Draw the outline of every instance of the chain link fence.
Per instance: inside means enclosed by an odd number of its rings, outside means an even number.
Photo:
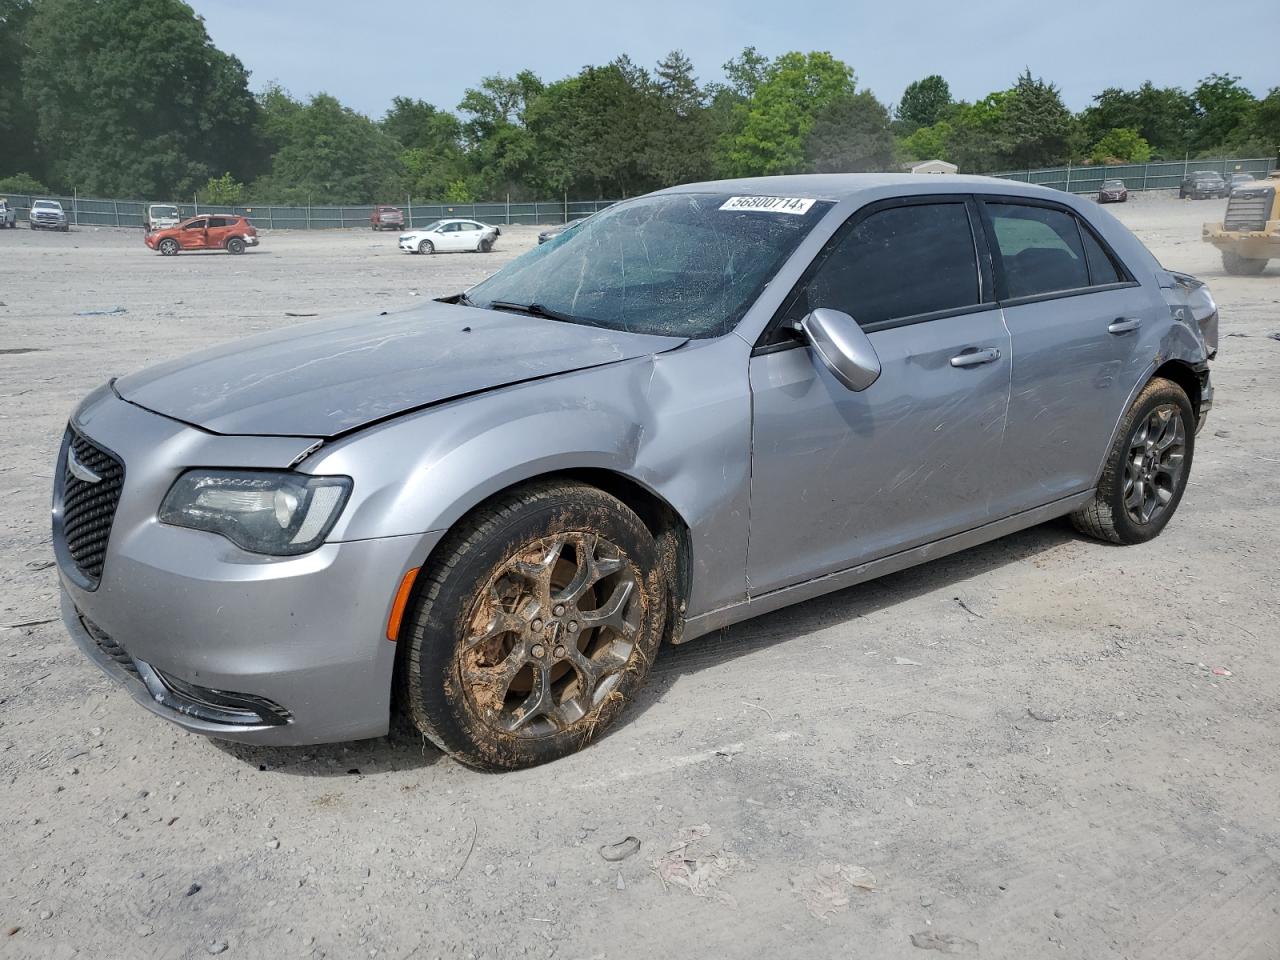
[[[1122,179],[1130,191],[1176,189],[1187,173],[1209,169],[1228,178],[1235,173],[1247,173],[1263,178],[1278,165],[1275,158],[1227,158],[1188,160],[1141,164],[1072,166],[993,173],[995,177],[1042,185],[1078,194],[1096,193],[1105,180]],[[483,202],[460,204],[406,200],[398,205],[405,215],[406,228],[424,226],[441,218],[465,218],[492,224],[559,224],[590,215],[617,202],[612,200],[587,201]],[[268,229],[331,229],[371,227],[372,205],[339,205],[309,206],[260,205],[230,206],[178,203],[181,218],[203,213],[230,213],[249,217],[257,226]],[[7,199],[21,221],[27,219],[33,199],[52,199],[60,201],[72,226],[142,227],[147,206],[158,201],[102,199],[73,196],[32,196],[8,194]]]
[[[398,206],[404,213],[406,228],[424,226],[441,218],[464,218],[492,224],[559,224],[590,215],[615,203],[610,200],[588,201],[486,202],[459,204],[414,201],[407,198]],[[202,213],[229,213],[249,217],[257,227],[269,229],[310,229],[371,228],[372,205],[335,206],[295,206],[265,205],[226,206],[191,203],[176,203],[182,218]],[[78,196],[26,195],[7,194],[7,199],[21,221],[27,219],[33,199],[59,200],[72,226],[142,227],[147,207],[152,203],[169,202],[98,199]]]
[[[1041,185],[1078,194],[1096,193],[1104,181],[1118,179],[1123,181],[1129,191],[1163,190],[1177,189],[1184,177],[1193,172],[1208,171],[1219,173],[1229,180],[1232,174],[1247,173],[1257,178],[1264,177],[1277,166],[1276,158],[1235,158],[1193,159],[1187,158],[1182,161],[1164,161],[1141,164],[1070,166],[1031,170],[998,172],[992,176]]]

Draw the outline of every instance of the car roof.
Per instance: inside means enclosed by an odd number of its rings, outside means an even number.
[[[848,173],[844,174],[810,174],[743,178],[685,184],[656,192],[660,194],[691,193],[727,193],[752,196],[775,196],[798,197],[832,201],[854,200],[865,194],[884,194],[892,188],[905,194],[972,193],[999,193],[1009,195],[1021,195],[1062,200],[1062,192],[1051,188],[994,177],[967,175],[929,175],[894,173]]]

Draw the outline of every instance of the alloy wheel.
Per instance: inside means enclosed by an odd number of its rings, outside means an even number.
[[[1123,495],[1125,510],[1135,524],[1148,524],[1165,510],[1180,488],[1185,467],[1186,429],[1181,409],[1173,404],[1162,404],[1152,410],[1133,433],[1125,466]]]
[[[570,532],[538,540],[507,559],[479,593],[466,620],[467,633],[458,648],[458,669],[467,696],[486,723],[509,736],[533,738],[561,733],[588,715],[616,689],[635,651],[643,604],[638,600],[636,567],[616,545],[594,533]]]

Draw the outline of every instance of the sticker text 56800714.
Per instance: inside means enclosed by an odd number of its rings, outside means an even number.
[[[720,210],[779,213],[801,215],[807,212],[815,202],[815,199],[759,196],[736,196],[730,198],[721,205]]]

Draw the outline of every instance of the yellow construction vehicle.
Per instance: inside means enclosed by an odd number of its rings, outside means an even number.
[[[1226,213],[1222,223],[1203,224],[1202,239],[1221,250],[1224,269],[1230,275],[1251,276],[1262,274],[1270,258],[1280,258],[1280,170],[1275,170],[1264,180],[1235,187],[1229,197]]]

